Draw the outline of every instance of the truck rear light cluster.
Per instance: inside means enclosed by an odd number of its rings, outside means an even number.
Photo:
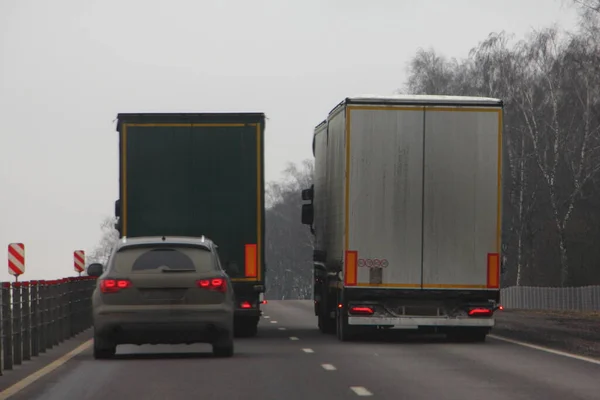
[[[100,281],[100,289],[102,293],[116,293],[123,289],[128,288],[133,286],[130,280],[124,279],[104,279]]]
[[[243,301],[240,303],[240,307],[243,309],[250,309],[252,308],[252,304],[248,301]]]
[[[475,309],[471,309],[468,313],[469,316],[476,317],[485,317],[490,316],[494,313],[491,309],[487,308],[473,308]]]
[[[227,289],[227,284],[225,279],[221,278],[215,278],[211,279],[201,279],[196,282],[198,287],[204,289],[225,293]]]
[[[350,314],[361,315],[370,315],[374,314],[374,312],[373,308],[365,306],[353,306],[349,308],[349,310]]]

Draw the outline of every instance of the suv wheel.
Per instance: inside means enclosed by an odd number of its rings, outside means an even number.
[[[95,359],[108,359],[113,357],[116,353],[116,345],[115,345],[106,339],[98,336],[99,335],[94,335],[94,341],[93,354]]]
[[[217,357],[232,357],[234,353],[234,344],[232,339],[228,338],[224,341],[220,341],[213,344],[213,355]]]

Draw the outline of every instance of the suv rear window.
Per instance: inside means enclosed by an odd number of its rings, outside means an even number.
[[[203,248],[182,246],[171,246],[145,247],[137,247],[125,248],[119,251],[114,255],[113,264],[113,271],[123,273],[162,273],[163,269],[182,270],[188,270],[191,272],[206,272],[215,271],[217,267],[213,253]]]

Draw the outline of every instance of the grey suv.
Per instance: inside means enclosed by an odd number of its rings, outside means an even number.
[[[212,343],[214,356],[231,357],[234,351],[233,336],[234,295],[230,279],[221,266],[216,245],[206,238],[158,237],[144,237],[123,240],[116,245],[105,268],[102,264],[91,264],[88,268],[88,275],[98,277],[97,285],[93,294],[94,358],[109,358],[115,355],[117,344],[177,344]]]

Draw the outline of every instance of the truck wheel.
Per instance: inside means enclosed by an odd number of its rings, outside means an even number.
[[[113,357],[116,353],[116,345],[104,338],[95,334],[94,337],[93,351],[93,355],[95,359],[108,359]]]
[[[466,340],[469,342],[485,342],[486,340],[487,335],[489,331],[486,329],[473,329],[467,332],[466,333]]]
[[[336,320],[334,320],[330,318],[326,315],[319,314],[318,317],[318,326],[320,331],[325,334],[335,334],[336,332]]]
[[[258,321],[246,320],[239,320],[234,322],[234,337],[253,337],[257,335],[258,327]]]
[[[355,339],[357,335],[356,332],[356,328],[348,324],[348,317],[342,313],[338,313],[337,324],[337,336],[340,341],[351,341]]]
[[[485,342],[489,329],[473,328],[458,328],[460,329],[453,330],[447,333],[447,337],[450,341],[462,343],[468,343]]]

